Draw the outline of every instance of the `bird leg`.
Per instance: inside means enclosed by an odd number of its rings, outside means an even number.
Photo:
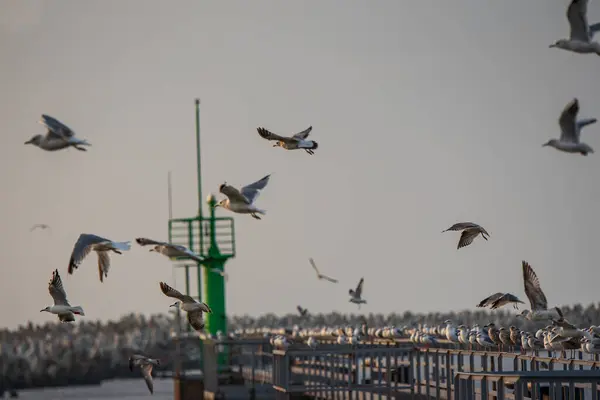
[[[78,145],[73,145],[73,147],[80,151],[86,151],[88,150],[82,147],[76,146]]]
[[[257,215],[255,213],[251,213],[251,216],[254,218],[258,220],[261,220],[261,218]]]

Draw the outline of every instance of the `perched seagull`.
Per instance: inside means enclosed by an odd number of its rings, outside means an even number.
[[[270,141],[277,141],[272,147],[281,147],[288,150],[303,149],[310,155],[314,154],[313,150],[318,149],[318,143],[311,140],[306,140],[312,130],[312,126],[303,131],[295,134],[293,136],[289,137],[280,136],[260,127],[256,129],[261,137]]]
[[[309,347],[313,349],[317,348],[318,342],[312,335],[311,338],[310,336],[306,342]]]
[[[143,238],[136,238],[135,240],[140,246],[153,245],[155,246],[148,251],[157,252],[166,256],[170,258],[179,257],[186,257],[194,260],[200,263],[208,261],[208,258],[204,258],[198,255],[187,248],[183,246],[171,244],[164,242],[155,241],[151,239]]]
[[[160,365],[160,360],[156,359],[153,359],[140,355],[135,354],[129,357],[129,368],[132,372],[135,366],[139,366],[142,372],[144,379],[151,394],[153,394],[153,387],[152,370],[154,365]]]
[[[356,288],[357,289],[349,289],[349,294],[351,297],[349,301],[358,305],[359,309],[361,304],[367,304],[366,300],[365,300],[361,298],[364,279],[365,278],[361,278]]]
[[[266,214],[266,210],[258,209],[253,204],[260,194],[260,191],[265,188],[265,187],[269,181],[270,175],[268,175],[249,185],[242,187],[241,191],[227,184],[226,182],[220,186],[219,191],[227,196],[227,199],[224,199],[215,205],[215,207],[221,206],[222,207],[236,213],[250,214],[254,218],[260,220],[261,218],[256,214]]]
[[[329,281],[333,283],[338,283],[338,280],[332,278],[325,275],[321,274],[312,258],[309,258],[309,261],[313,268],[316,272],[317,276],[319,280],[324,280],[322,279]]]
[[[90,252],[92,250],[96,251],[98,258],[98,262],[99,278],[102,283],[107,274],[110,266],[109,250],[121,255],[121,251],[126,251],[130,249],[130,242],[115,242],[96,235],[84,233],[80,235],[75,245],[70,258],[68,270],[68,274],[73,274],[74,269],[77,269],[82,261]]]
[[[512,303],[514,308],[518,310],[518,304],[520,303],[524,304],[524,302],[520,300],[513,294],[507,293],[498,292],[481,301],[476,307],[485,307],[490,306],[491,309],[496,309]]]
[[[305,308],[303,308],[299,305],[297,305],[297,309],[301,317],[303,317],[307,316],[308,312],[309,311]]]
[[[566,15],[570,26],[570,35],[569,39],[560,39],[548,47],[553,48],[557,48],[567,50],[572,52],[585,54],[588,53],[594,53],[600,56],[600,44],[592,41],[594,35],[600,28],[600,23],[596,23],[591,26],[588,25],[587,16],[587,10],[588,0],[572,0],[568,7]]]
[[[561,320],[563,319],[562,311],[557,306],[549,310],[546,297],[542,290],[537,276],[530,265],[526,261],[522,261],[524,288],[526,294],[530,302],[531,310],[525,310],[519,315],[529,320],[550,320],[554,319]]]
[[[50,226],[46,224],[35,224],[30,228],[30,232],[35,231],[33,230],[40,228],[38,229],[46,230],[46,229],[50,231],[52,230]]]
[[[577,115],[579,111],[579,103],[577,98],[575,98],[566,105],[561,114],[558,121],[561,131],[561,135],[559,139],[551,139],[541,147],[549,146],[561,151],[569,153],[580,153],[585,156],[589,153],[594,153],[593,149],[588,145],[580,141],[580,136],[582,128],[586,126],[597,122],[597,118],[590,118],[577,120]]]
[[[184,295],[163,282],[160,282],[160,289],[166,296],[178,299],[179,300],[169,307],[178,307],[187,313],[187,318],[189,323],[196,331],[200,331],[204,328],[205,324],[202,317],[202,312],[212,313],[211,308],[206,303],[198,302],[188,295]]]
[[[61,322],[71,322],[75,321],[74,314],[84,316],[85,314],[81,306],[71,306],[68,301],[58,270],[55,270],[49,283],[48,290],[54,301],[54,305],[44,308],[40,312],[46,311],[57,315]]]
[[[54,118],[44,114],[42,114],[42,118],[39,122],[47,127],[48,131],[45,135],[36,135],[24,143],[27,144],[32,144],[44,150],[51,151],[59,150],[70,147],[73,147],[81,151],[86,151],[86,149],[80,146],[90,146],[92,145],[85,140],[76,138],[74,132],[68,127]]]
[[[479,225],[474,223],[468,222],[463,222],[461,223],[457,223],[442,232],[451,231],[463,231],[459,240],[458,244],[457,249],[470,245],[476,237],[480,234],[485,240],[489,240],[486,236],[490,236],[485,229]]]

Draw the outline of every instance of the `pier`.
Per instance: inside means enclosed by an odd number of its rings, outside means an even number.
[[[508,352],[468,350],[452,348],[452,344],[441,342],[438,347],[423,348],[414,346],[407,338],[369,341],[356,345],[337,345],[333,337],[319,339],[319,346],[313,350],[304,343],[291,344],[287,349],[274,349],[267,338],[242,337],[237,339],[216,340],[203,339],[204,398],[305,399],[477,399],[598,399],[598,386],[600,382],[599,359],[577,351],[574,358],[556,357],[544,350],[537,351],[530,355]],[[227,354],[227,368],[218,370],[217,356],[222,353]]]

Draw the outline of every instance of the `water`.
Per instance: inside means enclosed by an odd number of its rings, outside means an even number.
[[[26,400],[60,400],[64,399],[73,400],[104,400],[113,399],[136,400],[173,400],[174,396],[174,384],[172,378],[154,378],[154,395],[151,395],[142,377],[139,379],[117,380],[107,381],[97,386],[86,386],[55,388],[29,390],[19,391],[19,399]]]

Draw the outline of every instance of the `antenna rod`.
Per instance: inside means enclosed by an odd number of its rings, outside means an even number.
[[[169,220],[173,219],[172,218],[172,190],[171,175],[171,171],[168,171],[168,204]]]
[[[198,192],[198,216],[202,219],[202,190],[201,167],[201,162],[200,139],[200,99],[195,99],[196,117],[196,136],[197,158],[197,170]]]

